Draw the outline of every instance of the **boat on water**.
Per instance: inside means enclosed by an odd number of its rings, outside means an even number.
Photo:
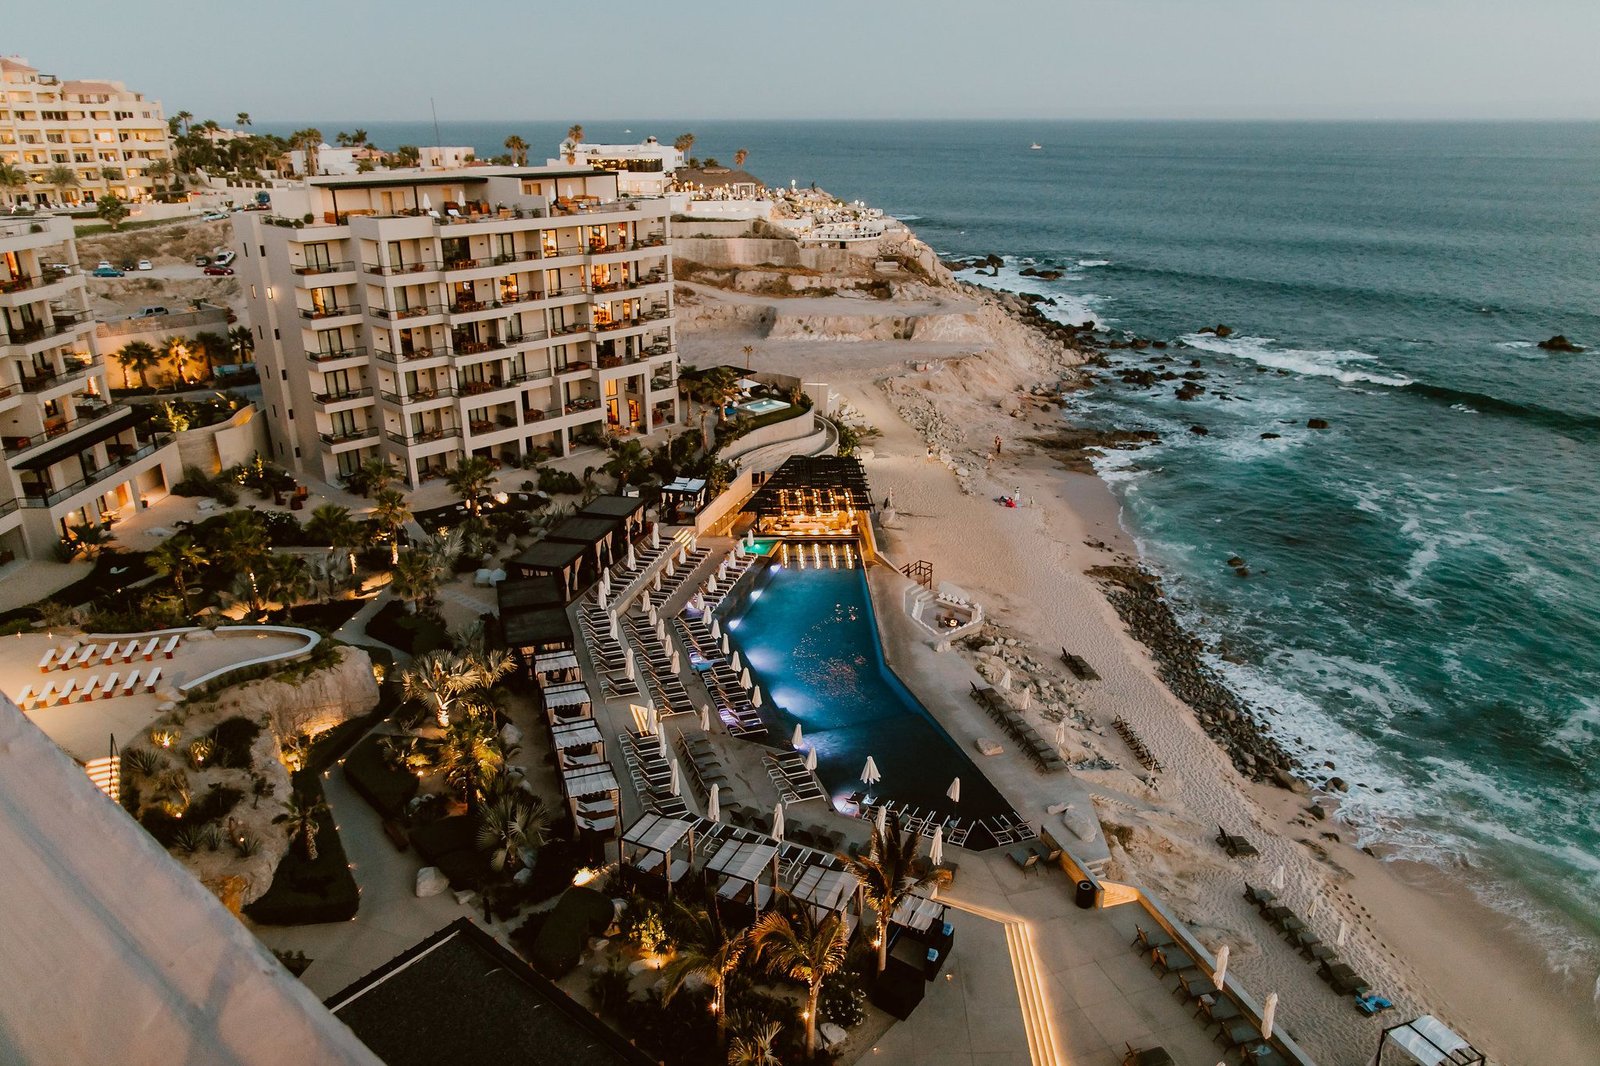
[[[1036,142],[1030,143],[1030,150],[1042,150],[1042,145]]]

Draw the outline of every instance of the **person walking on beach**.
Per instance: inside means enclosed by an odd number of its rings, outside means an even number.
[[[1002,452],[1002,439],[1000,435],[996,435],[994,442],[994,455],[998,457]]]

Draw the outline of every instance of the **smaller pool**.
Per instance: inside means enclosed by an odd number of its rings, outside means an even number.
[[[791,406],[787,402],[769,398],[762,398],[739,405],[739,410],[752,415],[761,415],[781,410]]]

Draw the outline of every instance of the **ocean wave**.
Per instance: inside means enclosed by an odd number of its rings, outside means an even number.
[[[1450,409],[1461,413],[1470,414],[1479,414],[1477,410],[1463,403],[1451,405]]]
[[[906,222],[922,220],[924,216],[913,214],[892,214],[891,217],[899,221]]]
[[[1367,353],[1347,350],[1283,349],[1270,347],[1276,342],[1271,338],[1240,336],[1220,338],[1210,334],[1188,334],[1181,339],[1192,347],[1204,351],[1232,356],[1262,365],[1306,376],[1330,378],[1345,383],[1364,382],[1402,388],[1412,383],[1411,378],[1346,368],[1345,363],[1373,361],[1375,357]]]
[[[1595,434],[1600,431],[1600,416],[1561,410],[1540,405],[1506,400],[1480,392],[1430,384],[1419,381],[1410,381],[1403,386],[1404,393],[1436,402],[1452,408],[1459,404],[1471,407],[1475,412],[1522,419],[1549,428],[1571,433]]]
[[[1111,265],[1110,260],[1100,259],[1079,259],[1076,263],[1077,267],[1087,268],[1102,267]]]
[[[1050,297],[1055,303],[1036,305],[1047,318],[1060,323],[1074,325],[1093,321],[1097,327],[1103,327],[1107,322],[1098,311],[1096,305],[1104,298],[1094,293],[1068,293],[1057,283],[1020,274],[1020,268],[1035,261],[1026,257],[1005,256],[997,275],[962,276],[964,280],[996,291],[1033,294]]]

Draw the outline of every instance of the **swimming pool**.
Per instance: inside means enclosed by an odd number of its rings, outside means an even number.
[[[745,413],[753,415],[761,415],[784,409],[790,406],[787,402],[769,398],[761,398],[739,405],[739,410]]]
[[[872,795],[973,821],[1012,814],[1011,807],[884,662],[864,570],[860,569],[800,569],[773,564],[725,607],[725,628],[767,698],[761,711],[775,743],[787,745],[797,723],[802,726],[804,746],[817,749],[817,772],[839,810],[854,813],[849,797],[865,787],[859,777],[869,754],[883,774]],[[960,803],[949,800],[945,794],[954,778],[961,778]],[[967,842],[973,847],[989,846],[981,831]]]

